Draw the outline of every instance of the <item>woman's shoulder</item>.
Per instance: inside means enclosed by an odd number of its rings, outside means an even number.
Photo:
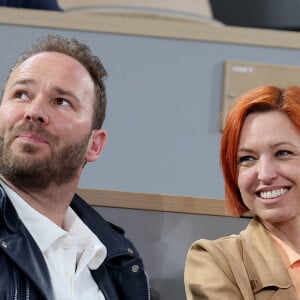
[[[262,227],[261,230],[256,230],[262,226],[257,220],[253,219],[249,223],[247,227],[244,230],[237,234],[231,234],[226,236],[222,236],[218,238],[212,240],[208,239],[200,239],[196,241],[192,244],[190,248],[191,250],[202,251],[217,253],[224,255],[225,251],[229,256],[236,255],[245,251],[245,248],[248,248],[249,244],[254,236],[258,234],[263,236],[265,231]]]
[[[227,250],[231,251],[232,253],[233,249],[238,249],[242,250],[243,238],[240,234],[231,234],[231,235],[220,237],[216,239],[212,240],[206,239],[200,239],[194,242],[191,246],[191,250],[201,251],[214,252],[222,252],[222,253]]]

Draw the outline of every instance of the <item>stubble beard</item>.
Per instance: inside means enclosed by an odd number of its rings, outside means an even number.
[[[88,134],[84,137],[79,142],[67,145],[60,149],[55,150],[55,147],[58,143],[58,138],[49,134],[42,129],[30,123],[18,127],[10,132],[6,139],[2,136],[0,138],[0,173],[15,186],[21,189],[28,189],[26,188],[37,190],[44,189],[50,186],[51,183],[59,186],[67,183],[74,179],[79,169],[83,164],[86,150],[91,133]],[[21,152],[31,154],[33,156],[25,161],[24,156],[16,154],[11,151],[11,145],[16,134],[23,131],[30,131],[45,137],[51,142],[51,154],[41,160],[34,157],[34,153],[36,150],[35,146],[30,143],[22,145]]]

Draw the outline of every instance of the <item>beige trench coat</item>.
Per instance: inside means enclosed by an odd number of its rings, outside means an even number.
[[[288,272],[284,266],[275,245],[272,241],[262,224],[255,219],[252,219],[246,229],[238,235],[233,235],[212,241],[203,239],[195,242],[190,248],[187,257],[184,277],[187,300],[253,300],[299,300],[297,296]]]

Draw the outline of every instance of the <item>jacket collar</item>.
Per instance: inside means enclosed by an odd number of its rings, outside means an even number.
[[[124,236],[124,230],[117,226],[107,222],[97,211],[85,202],[80,196],[76,194],[73,199],[71,203],[72,208],[81,219],[98,237],[101,241],[107,248],[107,256],[105,261],[117,256],[122,255],[126,255],[134,257],[138,256],[137,250],[134,247]]]
[[[17,213],[11,202],[8,198],[4,190],[0,184],[0,224],[5,224],[10,231],[14,233],[16,233],[19,229],[20,221],[18,217]]]
[[[128,240],[124,238],[124,230],[117,226],[109,223],[101,217],[101,215],[97,212],[78,195],[76,193],[71,203],[71,207],[87,226],[100,238],[102,243],[106,246],[108,255],[107,254],[107,259],[123,254],[134,256],[138,256],[136,249],[133,248],[133,245],[129,245]],[[21,222],[14,207],[1,186],[0,184],[0,224],[4,224],[10,231],[14,233],[18,232]]]
[[[277,286],[284,289],[293,286],[291,279],[273,242],[263,225],[255,218],[249,222],[249,224],[245,230],[240,233],[243,238],[243,248],[247,249],[244,253],[244,259],[253,291],[256,292],[266,287]]]
[[[1,242],[5,242],[8,247],[3,249],[6,254],[10,257],[39,288],[46,299],[53,299],[53,293],[50,278],[46,263],[40,250],[27,230],[19,218],[17,213],[11,202],[0,185],[0,248]],[[71,203],[72,208],[81,219],[97,236],[107,248],[107,255],[105,263],[116,257],[124,255],[134,258],[139,256],[135,248],[124,236],[124,231],[118,227],[105,221],[97,211],[96,211],[76,194]],[[91,274],[103,279],[102,285],[110,286],[114,286],[112,279],[108,276],[105,264],[100,268]],[[110,288],[110,294],[115,292],[114,288]],[[111,298],[117,299],[116,294]],[[103,287],[102,291],[106,291]]]
[[[39,288],[45,299],[53,299],[53,294],[50,277],[47,266],[42,253],[28,231],[20,220],[17,213],[10,200],[5,193],[2,187],[0,185],[0,240],[2,249],[6,254]]]

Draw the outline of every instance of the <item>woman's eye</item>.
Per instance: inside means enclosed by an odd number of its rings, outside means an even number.
[[[67,100],[63,98],[59,98],[57,99],[56,100],[57,104],[61,105],[62,106],[71,106],[71,103]]]
[[[276,152],[276,156],[279,157],[284,157],[292,154],[292,152],[287,150],[280,150]]]
[[[255,160],[255,158],[249,155],[247,156],[243,156],[238,158],[238,164],[245,164],[251,162]]]

